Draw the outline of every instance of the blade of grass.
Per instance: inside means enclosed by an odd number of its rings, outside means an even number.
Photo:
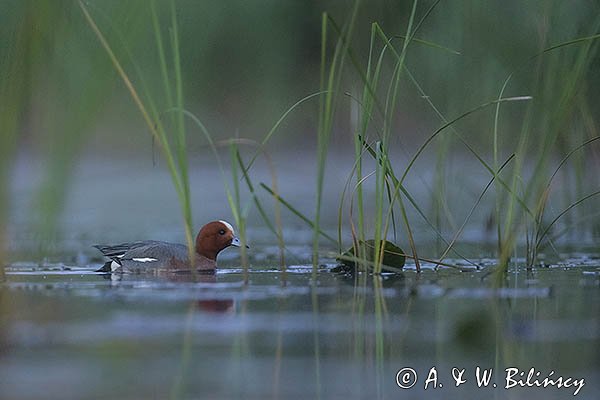
[[[450,125],[450,128],[454,134],[467,149],[489,173],[492,177],[497,169],[496,169],[488,164],[478,152],[460,135],[453,125]],[[407,69],[406,71],[408,76],[417,89],[420,95],[434,111],[443,123],[448,123],[449,121],[434,104],[430,96],[426,94],[422,87],[414,77],[412,73]],[[528,207],[524,200],[517,196],[515,196],[519,204],[529,215],[533,216],[533,212]],[[510,195],[514,195],[509,184],[499,177],[496,177],[497,182],[499,182]]]
[[[245,237],[245,225],[246,217],[241,205],[238,171],[238,163],[239,151],[237,145],[234,141],[229,142],[230,164],[230,168],[233,185],[233,189],[231,206],[235,208],[234,215],[237,215],[236,224],[241,237]],[[248,265],[246,248],[246,244],[242,243],[240,247],[241,253],[243,272],[243,280],[245,285],[247,285],[249,281]]]
[[[413,207],[421,217],[435,233],[437,237],[445,244],[449,247],[449,242],[445,238],[432,222],[428,219],[426,215],[422,210],[418,203],[400,182],[392,170],[388,169],[387,171],[388,175],[387,178],[391,180],[394,187],[395,187],[394,194],[391,198],[395,201],[396,198],[399,197],[400,192],[405,196]],[[375,158],[375,152],[369,144],[363,141],[363,144],[372,157]],[[457,251],[453,250],[456,254],[467,262],[472,263],[469,259]]]
[[[380,146],[376,146],[379,151],[376,152],[377,158],[376,171],[380,171],[376,175],[376,188],[375,233],[375,249],[376,273],[378,268],[377,265],[382,254],[381,243],[381,238],[383,218],[383,198],[384,194],[383,183],[385,179],[386,173],[385,169],[392,169],[387,154],[387,150],[391,133],[391,129],[395,112],[401,74],[410,40],[404,40],[403,47],[400,56],[395,64],[390,83],[387,91],[385,103],[383,132]],[[411,249],[415,258],[417,271],[420,272],[420,267],[415,243],[402,198],[398,196],[398,202]],[[411,33],[416,13],[418,0],[414,0],[407,27],[407,37],[412,37]],[[376,25],[376,30],[380,35],[385,36],[379,25]],[[385,162],[379,162],[379,160],[385,160]],[[381,172],[380,168],[385,168]]]
[[[237,158],[242,173],[255,204],[264,221],[272,232],[277,238],[280,254],[280,266],[282,274],[282,285],[286,285],[287,279],[287,265],[285,259],[285,243],[283,233],[280,207],[279,202],[275,201],[274,209],[275,213],[275,228],[267,216],[262,205],[255,192],[254,187],[248,173],[249,168],[244,163],[239,152]],[[261,149],[267,162],[271,176],[274,193],[278,193],[277,186],[277,175],[269,154],[257,142],[245,139],[234,139],[237,143],[250,145]]]
[[[265,184],[261,182],[260,186],[290,211],[313,229],[316,229],[316,225],[310,219],[305,216],[287,201]],[[337,241],[335,239],[319,228],[318,231],[319,234],[328,240],[337,245]]]
[[[325,80],[327,35],[327,12],[322,15],[321,66],[321,77],[320,90],[327,92],[321,102],[319,110],[319,125],[317,135],[317,171],[316,194],[313,239],[313,280],[315,280],[317,271],[318,261],[321,212],[323,187],[325,174],[325,170],[329,141],[331,135],[336,96],[341,80],[348,42],[341,39],[337,41],[327,80]],[[355,0],[352,7],[349,20],[341,36],[351,39],[360,2],[359,0]]]
[[[535,247],[539,248],[541,242],[546,236],[549,232],[553,225],[564,215],[575,207],[587,200],[596,196],[600,194],[600,189],[587,195],[582,198],[571,204],[565,209],[558,214],[546,227],[542,232],[539,237],[538,241],[535,243]]]
[[[252,166],[260,153],[264,151],[264,147],[290,113],[304,103],[313,98],[327,93],[327,91],[321,91],[314,93],[310,94],[299,100],[286,110],[269,131],[264,137],[256,151],[254,155],[248,163],[247,167],[248,171]]]
[[[189,196],[189,182],[187,178],[187,163],[185,153],[185,131],[182,123],[178,127],[178,146],[176,150],[179,157],[177,164],[165,132],[160,124],[153,121],[148,110],[114,52],[87,9],[84,3],[80,0],[79,5],[88,24],[107,53],[114,67],[121,78],[139,110],[151,133],[160,145],[167,162],[168,168],[180,202],[184,219],[185,231],[189,254],[190,263],[192,267],[195,254],[191,223],[191,208]],[[178,109],[182,109],[182,86],[181,77],[177,78],[180,73],[179,56],[178,49],[174,49],[174,60],[176,68],[176,85]],[[162,44],[158,45],[160,62],[167,64]],[[176,28],[176,18],[174,4],[171,2],[172,22],[175,21],[173,28]],[[175,31],[173,37],[173,46],[179,46]],[[182,114],[178,119],[182,122]],[[195,272],[195,268],[190,269]]]
[[[462,233],[467,223],[480,203],[488,189],[489,189],[496,179],[498,175],[504,168],[509,162],[515,158],[515,156],[513,153],[499,168],[497,173],[491,179],[481,192],[476,201],[465,218],[463,223],[455,234],[450,243],[446,249],[439,258],[442,260],[447,256],[451,249],[458,239]]]
[[[419,148],[408,164],[400,180],[401,183],[403,183],[408,173],[421,154],[436,136],[450,126],[468,116],[491,105],[504,102],[532,100],[532,96],[517,96],[515,97],[511,97],[490,101],[477,106],[467,111],[455,118],[444,124],[431,135],[426,140]]]
[[[7,240],[8,238],[6,230],[8,225],[9,205],[9,177],[16,146],[19,126],[19,117],[26,104],[25,90],[27,73],[24,63],[26,49],[26,32],[16,18],[15,23],[4,27],[3,32],[6,32],[4,37],[8,45],[0,47],[0,102],[2,106],[0,110],[0,234],[0,282],[4,282],[5,266],[8,262]]]
[[[542,194],[540,197],[535,220],[536,225],[535,230],[534,249],[533,247],[534,257],[532,257],[532,262],[534,261],[539,245],[544,237],[541,233],[541,228],[542,220],[554,178],[565,164],[575,153],[596,141],[596,140],[600,139],[599,135],[587,140],[568,152],[564,158],[560,162],[550,177]]]
[[[455,55],[462,55],[460,52],[455,50],[438,44],[430,41],[415,38],[411,38],[412,42],[419,44],[422,44],[427,46],[445,51]],[[400,35],[395,35],[394,38],[405,39],[406,39],[406,36]]]
[[[575,65],[570,68],[576,72],[569,73],[565,78],[567,82],[559,96],[553,95],[560,100],[556,112],[550,113],[547,119],[547,132],[543,137],[543,143],[536,143],[536,147],[539,154],[526,195],[529,199],[538,195],[538,206],[547,202],[545,190],[539,190],[546,163],[549,156],[549,146],[555,143],[561,127],[561,122],[564,118],[569,100],[576,93],[575,82],[580,78],[584,66],[589,63],[590,58],[589,51],[589,43],[580,53]],[[541,56],[560,48],[583,42],[590,42],[600,38],[600,34],[589,36],[572,40],[547,47],[538,53],[527,59],[511,72],[506,79],[503,88],[511,81],[512,77],[529,65],[532,60],[538,60],[538,70],[541,65]],[[524,222],[519,220],[515,221],[514,205],[515,197],[511,195],[505,219],[505,232],[511,230],[512,237],[502,245],[512,247],[515,241],[516,232]],[[527,118],[523,125],[518,153],[526,154],[530,130],[531,121]],[[500,281],[508,266],[507,261],[510,255],[509,249],[501,252],[500,266],[498,270],[496,282]],[[536,244],[530,247],[534,253],[527,252],[528,266],[535,262]],[[513,181],[513,187],[515,187],[520,169],[523,161],[518,158]],[[538,227],[541,223],[541,216],[539,207],[532,219]],[[534,235],[539,236],[539,230],[535,228]],[[542,81],[535,81],[538,86],[542,85]],[[596,29],[600,23],[597,19]],[[529,119],[532,113],[528,110]],[[536,76],[545,76],[540,73]]]

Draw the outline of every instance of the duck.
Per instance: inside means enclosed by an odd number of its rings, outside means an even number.
[[[113,245],[94,245],[102,254],[111,259],[95,272],[110,273],[141,273],[167,271],[176,272],[190,271],[189,253],[187,245],[153,240],[130,242]],[[217,265],[217,256],[223,250],[231,246],[240,247],[241,243],[231,224],[223,220],[217,220],[205,224],[200,230],[195,241],[194,268],[200,272],[215,272]]]

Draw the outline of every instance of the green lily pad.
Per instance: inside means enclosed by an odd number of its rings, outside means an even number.
[[[382,264],[382,270],[386,272],[400,272],[405,264],[405,252],[399,247],[389,241],[382,240],[380,246],[384,246],[384,250]],[[352,259],[356,257],[354,251],[354,247],[351,247],[338,258],[336,260],[341,264],[333,269],[332,272],[337,272],[354,273],[356,270],[356,263],[359,261]],[[374,263],[375,244],[375,240],[368,240],[364,242],[365,250],[365,258],[370,263]],[[372,271],[372,264],[367,267]]]

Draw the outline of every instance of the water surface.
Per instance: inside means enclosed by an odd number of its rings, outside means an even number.
[[[111,277],[94,273],[95,265],[80,266],[16,264],[7,269],[7,281],[1,285],[2,315],[0,366],[0,395],[6,399],[125,398],[301,398],[504,398],[559,399],[572,398],[575,388],[506,388],[506,367],[528,372],[532,367],[540,380],[550,375],[585,379],[577,398],[596,399],[599,392],[600,362],[600,260],[588,255],[529,271],[513,267],[503,288],[492,289],[485,264],[494,260],[482,261],[483,268],[462,272],[451,269],[433,270],[428,268],[419,276],[411,265],[403,275],[361,279],[332,274],[323,266],[314,280],[310,266],[291,266],[285,277],[274,268],[252,269],[246,286],[242,269],[225,269],[212,276],[178,276],[169,278],[134,275]],[[412,389],[401,389],[396,382],[397,372],[412,367],[419,380]],[[487,388],[478,388],[475,376],[476,368],[493,369],[493,376]],[[466,382],[456,387],[451,368],[465,369]],[[426,378],[431,376],[433,366],[438,377],[424,389]]]

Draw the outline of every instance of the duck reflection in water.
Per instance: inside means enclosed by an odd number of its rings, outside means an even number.
[[[223,298],[221,294],[214,292],[212,285],[217,283],[217,275],[214,273],[194,273],[181,271],[179,272],[166,272],[152,275],[146,274],[101,274],[104,279],[110,280],[112,287],[131,287],[132,290],[140,284],[149,285],[156,285],[156,289],[173,289],[172,283],[181,284],[181,289],[193,290],[198,292],[198,298],[193,301],[196,307],[200,310],[209,313],[214,313],[218,314],[227,313],[235,313],[235,298]],[[195,284],[200,284],[200,287],[195,287]]]

